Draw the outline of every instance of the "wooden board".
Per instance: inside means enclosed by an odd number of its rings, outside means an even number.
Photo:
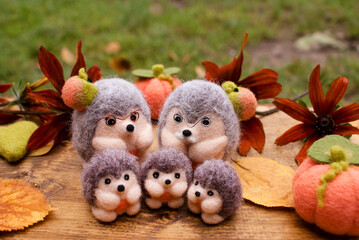
[[[0,177],[28,180],[44,192],[52,206],[57,209],[49,214],[44,221],[22,231],[0,233],[0,238],[9,239],[64,239],[68,238],[85,239],[97,238],[106,239],[137,239],[141,238],[152,239],[294,239],[343,239],[343,237],[338,237],[325,233],[315,226],[307,223],[300,219],[293,209],[275,208],[267,208],[255,205],[246,201],[236,215],[217,226],[209,226],[203,223],[199,217],[190,213],[186,207],[182,207],[178,212],[166,208],[156,211],[150,211],[144,204],[140,213],[134,217],[121,216],[114,223],[108,224],[101,223],[92,216],[90,208],[84,200],[81,194],[80,175],[83,162],[77,153],[72,147],[71,143],[67,142],[53,150],[45,156],[27,158],[17,164],[12,165],[0,160]],[[295,124],[295,120],[282,113],[277,113],[262,119],[267,136],[265,149],[261,156],[270,158],[296,169],[297,167],[294,161],[294,157],[301,147],[301,143],[293,143],[283,147],[278,147],[273,144],[276,137]],[[258,156],[259,154],[252,149],[248,156]],[[353,137],[354,141],[359,142],[359,137]]]

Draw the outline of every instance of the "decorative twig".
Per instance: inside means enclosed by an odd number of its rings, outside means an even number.
[[[271,108],[273,109],[270,109],[266,111],[260,112],[261,111],[256,111],[256,114],[260,116],[267,116],[279,111],[279,109],[275,108]],[[309,93],[309,90],[308,90],[304,92],[291,99],[291,100],[295,101],[305,96]]]
[[[57,112],[53,111],[24,111],[10,110],[6,110],[0,109],[0,113],[18,114],[21,115],[42,115],[53,114],[57,114]]]

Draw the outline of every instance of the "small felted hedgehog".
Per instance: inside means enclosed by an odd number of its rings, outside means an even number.
[[[144,193],[146,198],[145,201],[149,208],[154,209],[159,209],[165,202],[171,208],[180,208],[184,203],[184,196],[192,179],[192,170],[191,163],[187,156],[177,149],[169,148],[161,148],[147,157],[146,161],[142,164],[141,171],[141,179]]]
[[[85,166],[82,175],[82,192],[85,199],[92,207],[92,212],[96,219],[105,222],[111,222],[115,220],[117,216],[126,213],[129,215],[134,215],[138,213],[141,207],[140,199],[142,195],[140,183],[140,177],[139,172],[140,168],[138,163],[136,157],[124,150],[112,150],[108,149],[97,153],[96,153]]]
[[[223,89],[219,86],[211,82],[200,80],[193,80],[185,83],[178,87],[168,98],[165,103],[159,119],[159,141],[161,146],[177,148],[186,154],[193,162],[195,166],[204,162],[205,160],[214,158],[227,160],[235,150],[238,144],[239,136],[239,121],[232,105]]]
[[[237,174],[233,169],[229,163],[220,160],[212,159],[205,162],[195,170],[193,182],[189,188],[187,193],[189,209],[194,213],[199,214],[201,213],[202,220],[208,224],[218,224],[228,217],[234,214],[235,210],[242,204],[242,189],[240,181]]]
[[[94,153],[105,149],[119,149],[126,150],[136,155],[141,157],[145,151],[149,148],[153,140],[153,135],[152,126],[150,118],[150,112],[146,102],[141,93],[133,84],[118,78],[108,79],[104,79],[97,81],[93,84],[83,79],[78,76],[74,76],[67,80],[62,90],[62,97],[67,105],[76,110],[73,114],[72,123],[72,141],[74,146],[87,162]]]

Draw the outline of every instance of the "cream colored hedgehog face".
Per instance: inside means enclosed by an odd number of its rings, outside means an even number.
[[[153,139],[153,134],[152,127],[151,123],[148,123],[146,119],[141,110],[131,110],[124,119],[117,116],[109,114],[98,119],[97,125],[94,136],[92,140],[92,145],[95,151],[100,151],[106,149],[119,149],[131,151],[137,155],[141,155],[152,143]]]
[[[219,193],[214,189],[213,189],[206,187],[201,186],[197,180],[194,180],[194,181],[188,190],[187,197],[188,197],[189,205],[190,210],[195,213],[200,213],[202,212],[208,214],[216,214],[220,212],[222,208],[223,202],[223,201]]]
[[[95,191],[95,196],[97,192],[102,192],[113,193],[121,197],[122,197],[126,196],[130,189],[138,185],[137,177],[136,176],[132,171],[124,171],[119,178],[115,178],[114,176],[110,175],[104,177],[100,179],[97,187]]]
[[[157,198],[161,201],[166,202],[174,198],[181,197],[186,191],[188,186],[187,181],[186,172],[181,169],[176,170],[170,173],[165,173],[156,169],[151,169],[148,173],[144,182],[144,186],[149,195],[153,198]]]
[[[167,116],[166,122],[161,134],[161,142],[163,146],[176,148],[184,152],[193,161],[197,163],[201,163],[208,159],[215,158],[219,159],[223,158],[228,139],[225,133],[225,125],[221,118],[216,114],[207,114],[198,118],[195,123],[190,124],[185,114],[180,109],[175,107],[171,110]]]

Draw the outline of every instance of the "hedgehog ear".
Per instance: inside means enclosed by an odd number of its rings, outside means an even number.
[[[80,68],[78,76],[74,76],[68,79],[62,89],[62,97],[65,104],[71,108],[80,111],[86,110],[88,106],[92,103],[96,96],[98,91],[97,87],[92,83],[87,81],[87,75],[84,68]]]

